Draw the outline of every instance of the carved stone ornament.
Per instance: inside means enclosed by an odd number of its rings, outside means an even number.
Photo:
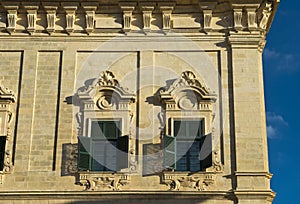
[[[214,175],[212,174],[195,174],[191,176],[189,176],[185,174],[170,172],[164,172],[163,174],[162,183],[167,185],[171,191],[205,191],[210,190],[213,188],[214,180]]]
[[[143,16],[143,31],[146,32],[146,33],[151,31],[152,11],[153,13],[154,8],[154,4],[150,3],[143,3],[142,5],[141,3],[141,8]]]
[[[122,190],[122,186],[127,185],[130,181],[130,175],[121,173],[81,173],[80,171],[79,176],[79,184],[83,186],[85,186],[85,190],[92,191],[115,191]]]
[[[123,31],[125,32],[129,32],[131,30],[132,14],[133,10],[135,9],[136,3],[132,2],[122,2],[121,1],[120,6],[123,12]]]
[[[135,101],[135,95],[128,92],[126,89],[122,88],[112,72],[107,70],[101,73],[100,77],[94,81],[93,85],[87,87],[83,90],[78,91],[78,95],[80,99],[84,101],[85,107],[83,108],[94,110],[96,104],[98,109],[103,110],[129,110],[129,105]]]
[[[19,7],[19,6],[16,5],[12,6],[4,5],[4,7],[7,11],[7,26],[6,28],[7,32],[11,34],[11,33],[15,32],[17,19],[17,11]]]
[[[247,11],[247,15],[248,29],[251,31],[256,29],[257,28],[257,24],[256,20],[257,22],[256,12],[256,8],[254,9],[248,9]]]
[[[15,102],[16,98],[14,93],[10,90],[0,85],[0,135],[2,136],[6,136],[8,140],[9,139],[11,134],[10,127],[11,122],[12,120],[13,114],[10,109],[11,104]]]
[[[234,9],[234,29],[237,31],[239,31],[243,29],[242,23],[243,13],[242,9]]]
[[[85,14],[86,27],[85,29],[88,34],[92,33],[94,30],[95,16],[95,12],[97,8],[97,4],[85,3],[87,4],[82,3],[82,5],[85,11],[86,15]]]
[[[260,29],[265,30],[267,27],[267,23],[268,25],[269,18],[271,14],[272,8],[272,3],[267,2],[266,1],[265,6],[262,11],[261,19],[260,20],[259,27]]]
[[[50,35],[55,31],[56,16],[56,12],[58,7],[59,6],[55,4],[53,5],[44,5],[44,8],[46,12],[47,25],[46,30]]]
[[[167,3],[163,3],[159,4],[159,9],[161,10],[162,14],[163,30],[165,31],[169,31],[171,28],[171,24],[172,12],[175,6],[175,3],[171,2],[169,3],[165,2]]]
[[[69,34],[73,32],[74,30],[74,25],[76,16],[75,15],[77,8],[77,6],[66,6],[68,5],[64,6],[64,7],[66,14],[66,32]]]
[[[7,149],[10,145],[11,132],[10,127],[12,121],[13,115],[13,114],[10,109],[11,109],[10,105],[16,101],[16,99],[15,94],[10,90],[0,85],[0,136],[2,137],[6,137],[6,148],[5,146],[6,152],[5,150],[4,161],[3,169],[0,173],[0,183],[2,183],[3,178],[3,174],[8,174],[12,172],[13,170],[13,166],[11,160],[11,153],[10,149]]]
[[[184,71],[179,79],[175,80],[171,86],[167,87],[162,91],[160,93],[160,97],[162,101],[166,105],[166,109],[174,109],[178,108],[182,110],[205,110],[212,111],[212,103],[216,101],[216,95],[210,92],[210,90],[205,86],[204,82],[200,81],[196,77],[194,73],[190,71]]]
[[[35,31],[36,27],[37,12],[38,6],[24,6],[27,11],[27,27],[26,29],[29,34],[31,34]]]

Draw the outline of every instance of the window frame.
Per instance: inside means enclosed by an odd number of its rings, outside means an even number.
[[[88,125],[88,136],[84,137],[78,137],[80,138],[78,139],[83,138],[88,141],[89,145],[89,150],[80,151],[80,148],[79,151],[78,163],[81,163],[80,160],[82,154],[84,155],[88,154],[89,158],[88,161],[89,163],[87,164],[88,168],[82,168],[78,166],[79,171],[105,172],[107,173],[112,172],[117,172],[124,168],[127,168],[128,168],[128,157],[127,160],[127,167],[126,166],[126,158],[123,157],[127,154],[121,155],[123,154],[117,151],[125,151],[121,149],[120,148],[120,143],[125,139],[126,141],[125,148],[127,147],[127,153],[128,155],[129,148],[128,150],[129,144],[129,139],[127,135],[122,135],[122,118],[114,118],[116,119],[108,118],[90,118],[89,117],[87,127]],[[97,170],[93,169],[95,160],[93,159],[97,156],[95,156],[94,147],[95,146],[97,142],[101,142],[102,140],[104,143],[107,142],[113,141],[115,144],[113,148],[116,148],[116,163],[115,170],[108,169],[107,166],[103,165],[104,168],[102,169]],[[115,139],[105,138],[107,137],[102,137],[97,138],[92,136],[92,123],[94,122],[117,122],[116,127],[118,127],[118,132]],[[83,144],[79,141],[78,145],[82,145]],[[119,157],[119,156],[123,158],[122,161]],[[78,148],[80,147],[82,146],[78,146]],[[102,165],[99,163],[98,161],[99,165]]]
[[[171,121],[171,131],[174,138],[175,136],[176,148],[176,152],[175,150],[176,157],[176,161],[174,171],[179,172],[198,172],[202,170],[200,158],[199,161],[199,170],[195,171],[191,171],[192,166],[191,165],[191,154],[190,149],[191,151],[192,146],[195,143],[199,145],[199,150],[198,155],[200,154],[201,150],[201,138],[204,137],[205,131],[205,118],[203,117],[192,117],[185,118],[187,117],[183,117],[179,118],[172,118]],[[194,137],[189,137],[189,135],[185,135],[188,137],[183,138],[179,137],[184,135],[175,135],[175,129],[176,125],[174,124],[177,122],[181,122],[179,123],[185,122],[185,126],[186,124],[187,126],[188,122],[194,122],[192,121],[199,122],[199,126],[197,131],[197,135],[193,136]],[[189,149],[187,150],[183,156],[186,156],[186,164],[185,168],[188,170],[178,170],[178,164],[180,159],[177,158],[179,153],[178,150],[179,145],[180,141],[182,143],[188,143],[189,147]],[[200,133],[199,131],[198,133],[199,129],[200,127]]]

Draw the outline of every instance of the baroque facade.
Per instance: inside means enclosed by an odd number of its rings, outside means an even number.
[[[268,32],[280,0],[110,0],[70,1],[66,0],[38,1],[15,1],[0,1],[0,191],[1,203],[152,203],[271,203],[276,195],[270,188],[270,180],[272,176],[269,172],[264,101],[262,54]]]

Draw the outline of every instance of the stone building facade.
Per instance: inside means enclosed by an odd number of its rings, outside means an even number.
[[[0,119],[0,203],[190,203],[272,203],[275,194],[270,188],[270,180],[272,176],[269,172],[266,130],[262,65],[262,54],[268,32],[280,0],[104,0],[70,1],[66,0],[38,1],[15,1],[1,1],[0,12]]]

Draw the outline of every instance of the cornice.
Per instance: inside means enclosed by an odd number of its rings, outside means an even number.
[[[116,33],[122,31],[126,33],[148,31],[143,33],[147,35],[152,32],[162,32],[165,34],[172,32],[181,32],[185,33],[194,32],[200,32],[205,34],[222,32],[225,33],[233,31],[240,33],[251,33],[260,32],[264,37],[268,33],[278,5],[279,0],[270,1],[266,0],[248,1],[241,3],[241,1],[215,0],[192,1],[192,4],[184,4],[184,1],[174,0],[167,1],[163,0],[141,1],[140,0],[120,1],[115,0],[108,4],[107,1],[69,1],[63,0],[43,1],[43,2],[31,0],[26,2],[20,1],[7,1],[1,2],[3,8],[2,15],[7,15],[9,21],[3,22],[6,26],[0,35],[3,35],[5,31],[12,35],[16,33],[20,34],[27,30],[22,28],[28,24],[34,25],[28,30],[27,35],[38,35],[46,33],[52,36],[57,34],[62,35],[73,35],[79,33],[89,37],[91,33],[112,32]],[[143,27],[135,26],[131,27],[133,20],[143,22]],[[28,14],[28,19],[24,18],[24,14]],[[154,20],[159,18],[155,25],[153,24]],[[43,31],[44,24],[48,24],[46,28]],[[60,21],[56,22],[58,14]],[[74,25],[74,21],[79,22]],[[54,24],[60,26],[50,26]],[[17,20],[21,18],[23,21]]]

